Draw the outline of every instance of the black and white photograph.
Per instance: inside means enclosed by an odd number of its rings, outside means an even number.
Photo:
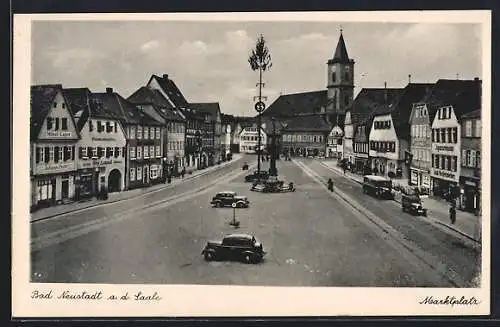
[[[468,315],[489,313],[490,163],[490,16],[488,11],[422,12],[373,12],[166,14],[18,15],[14,20],[14,115],[13,308],[26,315],[94,315],[216,316],[237,315],[435,314]]]

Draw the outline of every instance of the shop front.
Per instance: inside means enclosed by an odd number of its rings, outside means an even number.
[[[440,169],[432,169],[431,174],[432,191],[432,195],[440,197],[446,200],[451,201],[453,197],[453,192],[454,188],[458,185],[458,178],[457,174],[452,172]]]
[[[78,162],[78,171],[76,183],[78,192],[79,199],[89,198],[98,195],[100,191],[104,189],[110,192],[119,192],[123,190],[125,185],[124,178],[124,171],[125,165],[123,157],[109,157],[111,158],[91,159],[83,159]]]
[[[361,154],[357,153],[355,156],[355,163],[354,168],[355,166],[355,171],[359,173],[363,173],[364,174],[367,169],[370,168],[368,156],[368,154]]]
[[[462,210],[467,211],[473,213],[478,213],[480,209],[481,198],[480,193],[480,179],[473,177],[468,177],[460,176],[460,194],[461,192],[459,207]]]
[[[412,167],[410,169],[410,185],[430,189],[430,176],[429,171]]]
[[[32,192],[33,196],[32,203],[35,207],[43,207],[66,202],[74,199],[75,195],[75,178],[76,170],[74,161],[70,162],[48,163],[41,163],[37,164],[32,181]]]

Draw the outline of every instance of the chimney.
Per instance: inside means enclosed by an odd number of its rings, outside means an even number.
[[[479,77],[474,77],[474,81],[479,81]]]
[[[106,88],[106,93],[110,94],[113,93],[113,88],[109,87]]]
[[[411,84],[411,77],[412,77],[410,73],[408,76],[408,83]]]
[[[163,79],[168,79],[168,74],[163,74],[162,78],[163,76]]]
[[[384,82],[384,99],[386,106],[387,104],[387,99],[388,101],[387,96],[388,98],[387,91],[387,82]]]

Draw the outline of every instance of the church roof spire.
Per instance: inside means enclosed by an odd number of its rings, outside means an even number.
[[[335,62],[346,63],[350,62],[343,36],[343,30],[344,29],[340,28],[340,35],[335,52],[334,57],[331,59]]]

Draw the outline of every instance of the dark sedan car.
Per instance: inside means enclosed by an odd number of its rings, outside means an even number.
[[[260,177],[260,180],[265,180],[267,179],[269,175],[267,171],[254,171],[254,172],[250,174],[245,176],[245,182],[252,182],[258,180]]]
[[[254,236],[246,234],[228,234],[220,241],[208,241],[201,253],[207,261],[218,260],[235,260],[242,261],[246,263],[257,263],[261,261],[266,253],[263,249],[262,244],[256,240]]]

